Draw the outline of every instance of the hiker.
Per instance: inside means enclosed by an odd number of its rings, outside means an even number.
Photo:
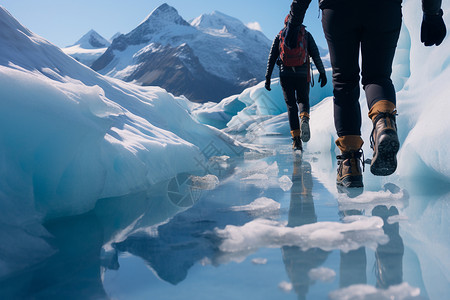
[[[280,81],[288,111],[288,115],[294,150],[302,150],[302,141],[307,143],[310,139],[310,130],[309,126],[310,112],[309,94],[311,78],[310,69],[310,56],[312,58],[320,75],[318,80],[322,87],[326,85],[327,81],[325,70],[320,55],[318,48],[311,34],[307,31],[303,25],[297,28],[296,33],[296,44],[291,48],[286,48],[284,42],[286,31],[286,27],[289,15],[285,19],[285,26],[275,38],[272,45],[269,56],[267,66],[265,88],[270,92],[271,77],[275,64],[279,65],[280,73]],[[299,119],[299,109],[300,111],[300,122]]]
[[[391,175],[397,168],[396,156],[400,146],[397,134],[396,117],[396,94],[391,78],[393,60],[402,22],[401,0],[386,0],[382,1],[366,0],[319,0],[319,6],[322,11],[322,25],[328,45],[333,72],[334,112],[335,125],[338,137],[336,144],[342,153],[338,157],[337,185],[345,187],[363,187],[361,164],[362,160],[361,116],[359,100],[360,90],[359,83],[360,75],[359,56],[360,50],[362,55],[362,84],[366,95],[369,112],[373,125],[373,130],[370,137],[371,145],[374,152],[371,164],[371,171],[374,175],[383,176]],[[427,46],[440,45],[446,34],[446,27],[442,17],[441,0],[422,0],[423,16],[421,31],[421,41]],[[291,5],[290,16],[287,27],[287,45],[295,45],[295,31],[301,26],[307,8],[311,0],[294,0]]]

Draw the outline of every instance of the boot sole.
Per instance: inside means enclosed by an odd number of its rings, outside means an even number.
[[[397,160],[396,156],[398,151],[399,151],[400,145],[397,134],[394,130],[390,130],[383,133],[379,140],[378,148],[372,160],[371,167],[371,173],[377,176],[387,176],[392,174],[396,171],[397,167]]]
[[[310,128],[308,123],[304,122],[301,125],[301,138],[302,142],[308,142],[310,139]]]

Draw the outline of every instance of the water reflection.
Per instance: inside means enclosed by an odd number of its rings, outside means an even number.
[[[393,205],[389,208],[385,205],[377,205],[371,211],[372,215],[382,218],[384,222],[383,231],[389,238],[389,242],[383,245],[378,245],[375,252],[376,266],[375,264],[376,287],[380,289],[387,289],[391,286],[401,284],[403,280],[402,267],[404,248],[402,239],[399,233],[399,225],[395,218],[399,213],[397,208]],[[315,223],[317,219],[312,191],[314,185],[309,162],[302,160],[300,156],[296,156],[294,160],[292,179],[293,184],[290,196],[290,204],[288,216],[288,227],[295,227]],[[287,274],[297,295],[298,299],[305,299],[314,280],[310,276],[311,270],[320,267],[326,260],[330,252],[324,251],[318,248],[314,248],[304,251],[297,247],[283,246],[282,250],[283,260]],[[362,247],[356,250],[346,252],[340,251],[339,287],[344,288],[357,285],[367,284],[367,265],[366,248]],[[347,218],[354,219],[365,214],[364,209],[356,208],[361,204],[355,203],[355,209],[351,209],[351,205],[346,205],[346,210],[339,212],[343,220]],[[388,187],[395,193],[401,192],[399,188],[390,183]],[[347,195],[349,199],[356,195]]]
[[[101,278],[101,263],[100,254],[103,243],[103,229],[98,219],[94,213],[89,213],[84,215],[51,222],[44,224],[47,230],[52,234],[53,238],[49,241],[58,252],[49,259],[30,270],[26,270],[0,283],[0,299],[102,299],[107,298]]]
[[[367,263],[366,252],[366,248],[364,247],[359,248],[359,249],[346,252],[340,251],[340,275],[339,286],[342,288],[357,284],[367,284],[366,267]],[[339,213],[343,217],[362,215],[364,213],[360,210],[348,210]]]
[[[112,245],[118,252],[126,252],[142,258],[150,268],[156,272],[159,278],[171,284],[176,285],[186,279],[189,270],[196,262],[205,261],[214,265],[220,264],[221,254],[217,249],[221,241],[212,233],[215,227],[222,228],[230,224],[240,226],[250,221],[252,216],[244,212],[230,211],[227,205],[209,202],[206,198],[205,201],[200,200],[192,209],[179,213],[168,222],[152,228],[145,228],[141,231],[130,235],[123,241]]]
[[[403,260],[404,248],[403,241],[399,233],[399,226],[398,222],[390,223],[388,218],[399,214],[398,210],[394,205],[388,209],[386,205],[378,205],[372,211],[372,215],[381,217],[383,219],[384,223],[383,229],[385,233],[389,238],[389,242],[384,245],[378,245],[375,255],[376,255],[376,268],[375,268],[377,280],[376,287],[386,289],[393,285],[397,285],[403,282]]]
[[[307,224],[316,223],[317,219],[312,192],[313,188],[313,180],[311,170],[311,165],[307,162],[302,160],[301,156],[295,154],[294,161],[292,179],[293,185],[291,189],[289,213],[288,214],[288,227],[295,227]],[[309,272],[313,269],[318,267],[324,263],[330,253],[319,248],[312,248],[306,251],[302,251],[299,247],[293,246],[284,246],[282,249],[283,260],[287,274],[299,299],[305,299],[310,287],[314,282],[309,276]]]

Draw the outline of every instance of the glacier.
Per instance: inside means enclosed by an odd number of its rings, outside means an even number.
[[[16,252],[17,259],[1,260],[1,275],[26,265],[26,261],[36,262],[33,255],[26,259],[26,253],[34,248],[36,257],[41,253],[51,254],[50,248],[40,237],[47,236],[40,224],[44,220],[81,214],[93,209],[98,199],[121,196],[144,190],[154,183],[168,179],[180,173],[203,170],[200,163],[208,159],[204,154],[205,149],[212,148],[220,155],[236,156],[247,148],[224,133],[212,127],[203,125],[192,118],[186,109],[188,99],[176,97],[157,87],[140,87],[100,75],[65,54],[57,47],[26,29],[4,9],[0,6],[0,102],[4,115],[0,121],[0,189],[2,226],[12,227],[22,237]],[[0,252],[8,251],[8,243],[14,240],[13,236],[4,237]]]

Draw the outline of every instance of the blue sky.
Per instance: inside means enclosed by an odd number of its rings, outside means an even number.
[[[237,18],[245,23],[258,22],[266,36],[272,40],[282,27],[284,18],[288,12],[291,0],[196,0],[192,1],[180,0],[157,1],[147,0],[132,0],[128,1],[106,0],[79,0],[75,1],[61,0],[2,0],[1,5],[7,9],[15,18],[30,30],[59,46],[64,47],[72,44],[92,28],[108,39],[117,32],[127,33],[133,29],[155,8],[162,4],[167,3],[176,8],[181,16],[188,21],[204,13],[209,13],[216,10]],[[312,1],[304,22],[320,46],[325,47],[326,43],[322,32],[317,1]]]

